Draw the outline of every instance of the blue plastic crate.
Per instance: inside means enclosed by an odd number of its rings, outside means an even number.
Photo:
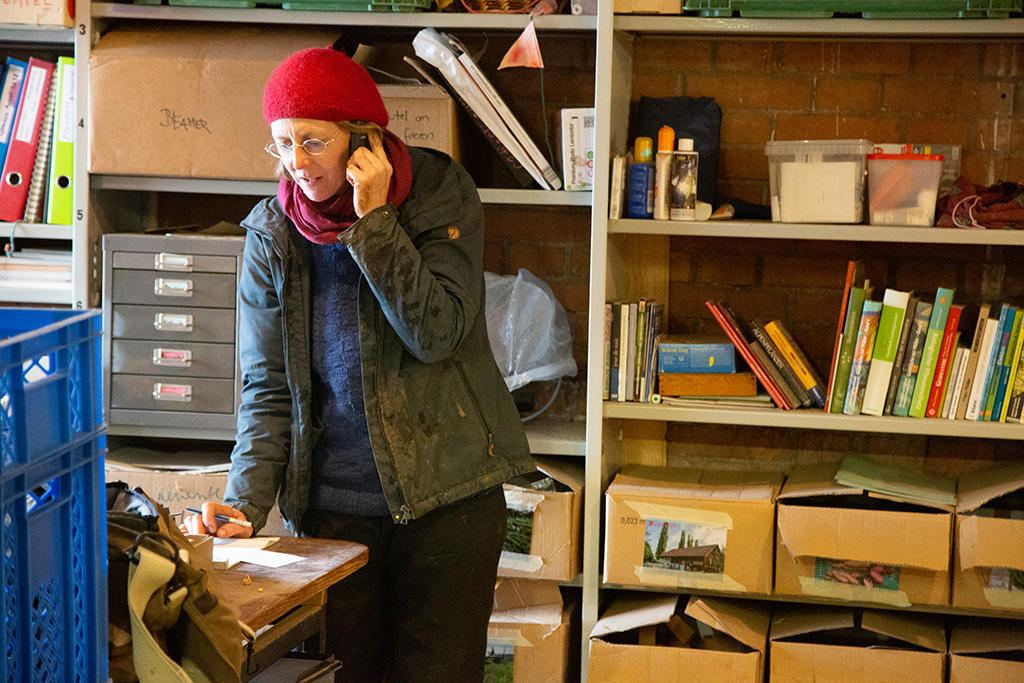
[[[0,682],[13,683],[44,681],[93,683],[107,679],[107,579],[105,505],[100,437],[102,431],[97,390],[100,324],[99,311],[20,309],[0,309],[0,550],[3,577],[2,598],[4,619],[0,644],[6,656],[0,660]]]

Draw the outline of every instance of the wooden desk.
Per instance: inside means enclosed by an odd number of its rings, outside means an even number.
[[[241,621],[257,632],[257,639],[249,658],[250,664],[246,679],[259,673],[272,663],[312,637],[318,635],[321,653],[323,648],[325,620],[324,609],[327,589],[366,564],[368,555],[366,546],[352,542],[326,539],[283,536],[267,550],[300,555],[304,560],[276,568],[241,562],[229,569],[215,570],[222,592],[222,597],[238,610]],[[243,582],[246,575],[250,583]]]

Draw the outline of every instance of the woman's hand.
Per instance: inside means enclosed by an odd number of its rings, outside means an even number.
[[[245,520],[245,516],[239,511],[234,508],[221,504],[205,502],[201,506],[202,514],[186,514],[180,527],[183,533],[195,535],[211,535],[222,538],[235,537],[245,538],[251,536],[253,531],[251,526],[216,520],[215,515],[221,515],[235,519]]]
[[[356,149],[347,162],[346,178],[353,188],[353,201],[355,212],[360,218],[386,203],[392,174],[392,167],[387,157],[381,138],[375,132],[368,135],[372,149],[361,147]]]

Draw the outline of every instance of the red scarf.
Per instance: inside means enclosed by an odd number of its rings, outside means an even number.
[[[300,233],[313,243],[328,244],[337,242],[339,234],[350,227],[358,218],[354,209],[352,186],[346,183],[334,197],[321,202],[314,202],[307,197],[298,185],[285,175],[280,181],[277,195],[285,213],[295,224]],[[386,129],[384,135],[384,148],[393,169],[387,200],[397,208],[408,195],[411,185],[411,158],[408,148],[403,141]]]

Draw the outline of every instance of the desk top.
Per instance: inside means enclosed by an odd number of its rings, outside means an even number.
[[[283,536],[266,550],[301,555],[305,560],[275,568],[240,562],[229,569],[216,570],[216,576],[222,590],[222,597],[237,608],[241,620],[254,630],[258,630],[282,616],[295,607],[308,601],[367,563],[368,553],[366,546],[349,541]],[[248,586],[242,582],[246,574],[252,579]]]

